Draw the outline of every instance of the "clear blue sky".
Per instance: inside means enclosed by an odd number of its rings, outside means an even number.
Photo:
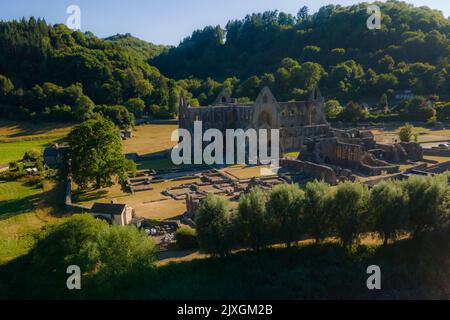
[[[294,14],[304,5],[308,6],[312,12],[317,11],[321,6],[332,3],[346,5],[362,2],[355,0],[0,0],[0,20],[8,20],[32,16],[45,18],[48,23],[65,23],[67,18],[66,9],[71,4],[79,5],[81,9],[81,23],[82,31],[91,31],[99,37],[105,37],[119,33],[130,33],[145,40],[160,44],[177,44],[194,30],[209,25],[225,25],[229,19],[240,19],[249,13],[276,9]],[[424,5],[443,11],[446,16],[450,16],[450,0],[408,0],[418,6]]]

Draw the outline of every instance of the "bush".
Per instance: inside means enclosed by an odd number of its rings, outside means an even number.
[[[181,249],[189,250],[198,248],[198,244],[197,233],[193,228],[187,226],[183,226],[177,230],[176,233],[176,239],[178,247]]]
[[[34,161],[38,160],[41,156],[41,152],[40,151],[36,149],[32,149],[32,150],[27,151],[23,157],[22,161]]]
[[[413,132],[414,126],[413,126],[410,124],[406,124],[405,126],[400,129],[399,137],[402,142],[409,142],[411,141],[413,136]]]
[[[37,185],[41,183],[43,179],[42,178],[40,175],[35,175],[33,176],[27,176],[24,178],[25,184],[29,186],[33,186]]]

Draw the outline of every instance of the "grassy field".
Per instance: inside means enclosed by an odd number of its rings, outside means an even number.
[[[423,127],[414,127],[414,134],[418,134],[418,142],[423,143],[429,142],[438,141],[450,140],[450,130],[434,130],[429,128]],[[400,128],[396,127],[387,127],[381,129],[373,130],[374,135],[377,142],[384,143],[392,143],[396,140],[399,141],[399,134]]]
[[[57,216],[53,210],[59,196],[58,189],[54,183],[44,183],[43,188],[31,187],[25,185],[20,182],[0,182],[0,265],[14,259],[27,253],[34,244],[36,239],[36,236],[46,224],[52,221],[57,221]]]
[[[27,151],[34,149],[42,151],[45,147],[64,138],[70,130],[71,125],[67,124],[51,123],[38,124],[21,122],[0,121],[0,167],[6,165],[11,161],[20,160]]]
[[[37,204],[39,200],[39,196],[43,191],[40,187],[30,187],[25,185],[21,182],[0,182],[0,219],[4,219],[6,217],[33,210]]]
[[[171,141],[171,133],[179,127],[176,125],[143,125],[141,126],[137,126],[133,134],[133,138],[128,140],[124,141],[123,146],[125,153],[136,153],[142,156],[157,153],[172,148],[176,143]]]
[[[168,181],[152,184],[153,190],[138,192],[133,195],[128,193],[123,192],[117,183],[112,187],[99,190],[93,190],[74,195],[74,202],[90,208],[95,202],[108,203],[113,200],[118,203],[122,203],[127,204],[134,208],[138,217],[159,220],[171,219],[179,216],[186,211],[186,206],[185,201],[177,201],[160,193],[167,189],[175,186],[201,181],[198,179],[192,179],[180,181]]]

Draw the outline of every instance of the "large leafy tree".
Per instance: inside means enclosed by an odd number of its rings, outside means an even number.
[[[28,289],[31,296],[45,287],[47,296],[56,298],[67,295],[68,291],[64,284],[68,276],[66,272],[68,266],[73,265],[79,266],[83,275],[82,288],[86,289],[73,295],[101,292],[103,296],[109,296],[124,288],[134,279],[153,266],[155,255],[154,244],[144,232],[140,232],[136,227],[109,226],[106,222],[94,219],[93,215],[83,214],[70,217],[57,224],[49,226],[40,236],[35,247],[31,252],[31,267],[30,274],[33,278],[26,282],[36,284]]]
[[[323,182],[314,181],[307,184],[305,190],[305,205],[303,221],[306,232],[315,239],[317,243],[325,239],[329,235],[332,228],[332,204],[333,196],[330,185]]]
[[[256,250],[258,250],[264,247],[269,239],[268,234],[268,220],[266,206],[266,194],[258,187],[254,187],[249,193],[244,195],[240,198],[237,215],[235,220],[238,237],[239,240]]]
[[[267,202],[267,208],[272,231],[275,235],[289,247],[296,241],[300,239],[304,231],[301,223],[304,207],[305,193],[296,185],[283,184],[273,188],[269,195],[269,198]]]
[[[69,134],[67,140],[69,146],[67,154],[68,167],[70,175],[72,176],[74,181],[80,188],[85,189],[93,182],[95,188],[107,187],[113,185],[113,178],[117,177],[121,180],[126,179],[126,171],[133,169],[131,163],[125,159],[122,149],[121,140],[117,131],[113,123],[102,118],[87,121],[79,125],[75,126]]]
[[[449,203],[450,191],[448,182],[448,176],[444,175],[436,177],[412,177],[404,182],[403,186],[408,197],[407,208],[408,209],[410,228],[415,236],[419,235],[424,232],[429,230],[433,230],[447,224],[450,216],[450,210]]]
[[[407,198],[402,187],[401,183],[393,181],[383,181],[374,187],[371,191],[369,201],[370,214],[373,221],[373,226],[384,241],[385,246],[389,240],[395,240],[399,233],[407,229],[407,220],[408,222],[407,211],[405,210],[407,203]]]
[[[338,185],[336,193],[333,202],[333,213],[334,211],[333,222],[334,228],[344,247],[349,247],[358,239],[361,233],[365,231],[368,225],[367,203],[368,195],[367,187],[359,183],[345,182]]]
[[[199,208],[196,213],[195,223],[197,227],[198,239],[200,247],[207,252],[215,255],[224,256],[230,252],[233,241],[231,236],[232,232],[231,223],[231,217],[229,204],[226,199],[210,194],[201,203]]]

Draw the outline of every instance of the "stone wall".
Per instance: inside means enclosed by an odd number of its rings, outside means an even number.
[[[311,162],[297,160],[283,159],[280,162],[281,167],[284,167],[301,173],[305,173],[317,179],[322,180],[332,185],[337,185],[337,178],[335,173],[333,169],[327,166],[323,165],[316,164]]]
[[[66,183],[65,202],[65,206],[67,211],[74,213],[83,213],[90,212],[90,208],[75,204],[73,204],[72,199],[72,182],[70,178],[69,178]]]
[[[427,149],[423,149],[423,154],[427,156],[435,156],[450,157],[450,149],[429,148],[428,148]]]

